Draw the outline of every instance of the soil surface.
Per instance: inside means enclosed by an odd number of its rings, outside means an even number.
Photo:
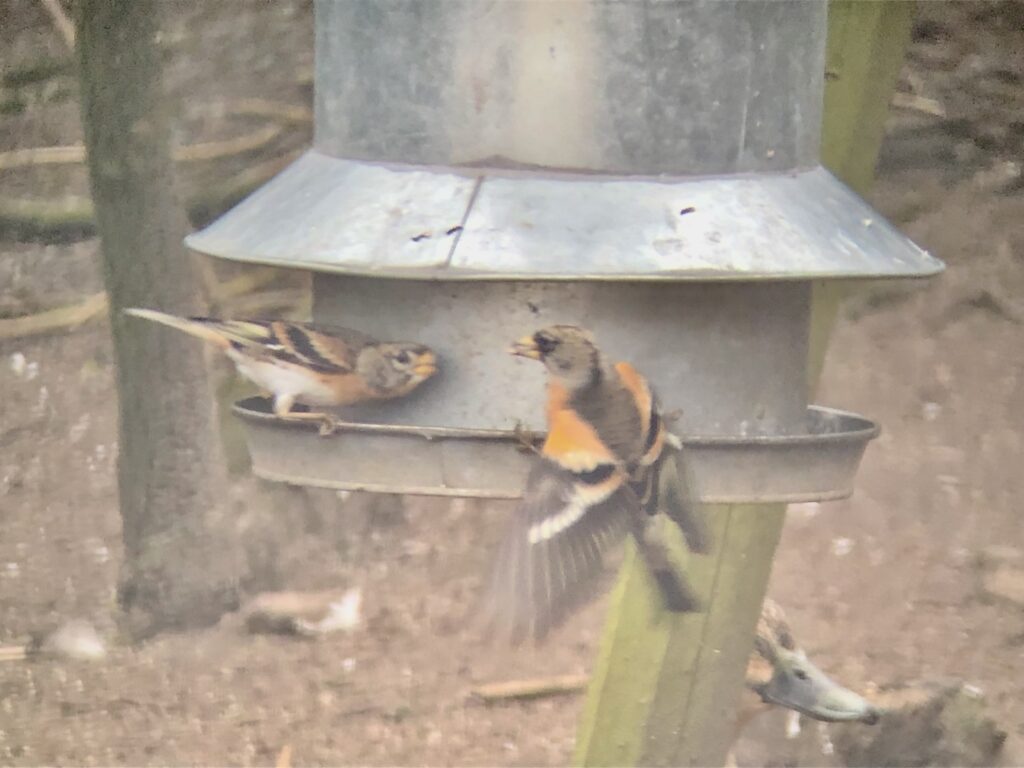
[[[586,671],[594,657],[605,605],[598,600],[540,650],[505,653],[483,646],[465,620],[506,511],[503,505],[416,499],[398,505],[263,489],[246,480],[236,489],[239,527],[264,585],[306,590],[358,584],[363,590],[363,625],[356,631],[310,640],[250,635],[236,615],[207,630],[163,636],[137,648],[118,641],[114,592],[121,555],[116,489],[117,432],[110,343],[106,323],[96,320],[70,332],[0,341],[0,644],[13,644],[71,618],[89,619],[112,644],[106,661],[0,661],[0,762],[7,764],[272,764],[287,744],[293,764],[440,765],[560,765],[569,761],[582,696],[486,707],[466,697],[477,682]],[[808,654],[831,675],[858,690],[921,678],[960,678],[982,690],[1004,731],[1024,737],[1024,607],[983,597],[976,556],[992,543],[1024,548],[1020,512],[1024,488],[1024,211],[1024,4],[1002,3],[923,3],[899,88],[904,106],[893,109],[871,202],[923,246],[947,262],[948,272],[929,282],[864,287],[847,300],[832,340],[818,402],[871,415],[885,428],[866,454],[853,499],[790,507],[769,590],[784,607]],[[239,135],[260,127],[260,118],[238,116],[230,106],[248,96],[309,105],[313,15],[310,3],[166,3],[165,46],[169,92],[179,105],[176,140],[185,144]],[[73,60],[38,2],[0,0],[0,150],[80,142]],[[102,289],[96,239],[24,240],[6,231],[0,241],[0,317],[13,317],[74,302]],[[829,764],[829,729],[806,724],[800,749],[780,737],[783,715],[771,714],[749,732],[739,750],[742,764]],[[4,171],[0,195],[50,199],[87,192],[83,168],[63,167]],[[223,174],[308,143],[309,125],[291,122],[271,147],[216,167]],[[185,175],[202,185],[202,170],[185,168]]]

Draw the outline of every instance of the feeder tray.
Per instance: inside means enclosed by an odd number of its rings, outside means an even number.
[[[349,491],[382,491],[414,494],[492,498],[520,498],[532,458],[520,443],[520,436],[511,431],[399,426],[386,424],[346,423],[336,433],[320,437],[316,423],[283,420],[272,414],[269,400],[255,396],[236,403],[233,410],[245,423],[255,474],[269,480]],[[707,503],[747,503],[819,501],[846,498],[852,493],[853,480],[867,443],[879,434],[879,425],[865,418],[842,411],[814,406],[808,408],[804,433],[781,436],[682,436],[686,458],[698,482],[700,498]]]
[[[545,370],[505,353],[511,340],[552,323],[574,323],[592,330],[608,359],[629,361],[653,383],[664,411],[683,410],[676,428],[685,437],[702,497],[713,502],[822,500],[846,497],[863,450],[878,426],[860,416],[808,406],[807,371],[813,281],[928,276],[943,268],[819,164],[826,5],[819,2],[456,2],[452,0],[319,0],[317,8],[314,146],[287,169],[214,223],[185,240],[190,248],[210,256],[312,271],[314,321],[356,328],[383,340],[419,341],[436,350],[439,374],[405,398],[346,409],[343,418],[356,424],[331,439],[273,417],[252,400],[235,408],[246,423],[256,472],[266,478],[332,488],[501,498],[519,496],[530,457],[519,451],[512,428],[542,431]]]

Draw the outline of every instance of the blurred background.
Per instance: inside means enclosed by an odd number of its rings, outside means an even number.
[[[139,645],[126,642],[116,597],[123,552],[117,481],[117,401],[104,284],[83,155],[77,63],[70,46],[74,8],[51,0],[0,0],[0,644],[14,649],[35,639],[45,659],[0,658],[0,762],[7,764],[289,764],[561,765],[571,758],[580,694],[486,704],[470,692],[482,683],[511,678],[586,674],[595,655],[605,606],[600,600],[570,622],[540,651],[503,652],[484,646],[467,622],[480,576],[499,533],[505,504],[353,495],[272,487],[249,478],[227,416],[224,437],[233,472],[217,524],[236,548],[238,606],[215,625],[161,633]],[[846,300],[833,333],[817,402],[866,414],[884,426],[868,450],[851,500],[791,506],[769,586],[811,659],[844,685],[870,695],[913,689],[922,701],[953,686],[966,700],[968,728],[936,704],[886,746],[864,725],[826,726],[804,721],[801,733],[786,732],[784,712],[771,713],[745,732],[738,749],[740,765],[841,765],[880,762],[883,747],[903,764],[994,764],[1024,732],[1024,536],[1021,524],[1024,435],[1024,2],[920,2],[890,110],[869,201],[949,269],[934,280],[860,286]],[[311,2],[174,2],[161,3],[159,44],[180,196],[193,226],[201,226],[282,169],[312,138],[313,15]],[[298,273],[197,261],[198,289],[215,315],[308,317],[308,281]],[[313,639],[261,632],[259,593],[286,589],[313,595],[348,595],[351,614],[344,630]],[[62,648],[58,630],[78,620],[96,631],[94,652]],[[212,385],[224,403],[240,391],[227,364],[211,357]]]

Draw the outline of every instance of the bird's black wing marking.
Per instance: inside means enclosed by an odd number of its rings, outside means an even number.
[[[306,360],[311,367],[315,366],[319,369],[337,371],[344,370],[340,365],[324,356],[316,347],[308,332],[300,326],[294,325],[285,325],[285,332],[295,354]]]
[[[349,371],[349,367],[322,354],[307,328],[302,324],[274,320],[269,329],[275,343],[267,347],[272,356],[276,359],[322,373],[343,373]]]
[[[486,617],[495,633],[517,644],[530,636],[538,643],[600,588],[604,554],[623,538],[628,524],[627,505],[621,495],[629,491],[622,486],[615,490],[614,464],[609,472],[599,468],[589,473],[574,473],[541,456],[530,472],[523,501],[516,507],[500,547],[485,600]],[[607,497],[597,503],[580,506],[579,484],[593,488],[606,483],[611,490]]]

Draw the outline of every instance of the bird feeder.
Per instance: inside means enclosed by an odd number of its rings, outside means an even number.
[[[349,409],[343,416],[355,425],[323,438],[314,427],[280,421],[258,398],[236,405],[247,426],[255,473],[269,479],[342,489],[500,498],[520,496],[529,459],[521,450],[514,429],[543,430],[543,370],[507,355],[508,341],[547,324],[572,323],[590,327],[610,358],[630,360],[654,382],[666,411],[681,410],[679,424],[705,502],[819,501],[847,496],[864,447],[879,427],[861,416],[808,404],[806,377],[812,281],[925,276],[943,265],[907,239],[819,164],[826,7],[821,2],[686,2],[349,0],[316,4],[315,135],[313,149],[223,217],[186,240],[190,248],[212,256],[313,272],[313,320],[354,327],[383,339],[420,341],[439,351],[440,374],[405,400]]]
[[[817,0],[545,0],[319,0],[316,6],[315,145],[284,172],[186,243],[197,252],[313,272],[313,320],[357,328],[383,339],[425,342],[440,354],[441,372],[405,399],[349,409],[343,430],[323,437],[314,426],[279,420],[259,398],[235,404],[247,428],[255,473],[271,480],[341,489],[499,498],[520,496],[531,457],[521,452],[520,429],[543,431],[543,369],[507,355],[509,341],[545,325],[568,322],[589,327],[609,357],[633,362],[656,386],[665,412],[682,412],[673,429],[684,441],[702,500],[730,504],[711,515],[716,549],[687,565],[698,589],[709,597],[706,611],[666,619],[645,573],[628,555],[580,730],[577,759],[584,764],[720,764],[729,740],[730,722],[784,511],[775,502],[836,499],[849,495],[862,452],[879,427],[865,417],[809,404],[807,380],[813,282],[931,276],[944,266],[908,240],[819,164],[827,7]]]

